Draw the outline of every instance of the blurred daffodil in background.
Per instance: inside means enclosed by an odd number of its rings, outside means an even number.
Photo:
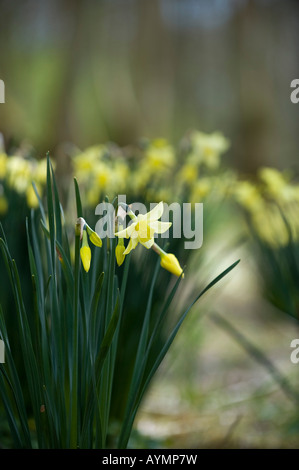
[[[191,145],[191,151],[188,157],[188,162],[198,165],[204,165],[209,168],[213,170],[219,168],[220,164],[220,158],[223,153],[227,151],[230,145],[229,140],[223,136],[221,132],[215,132],[211,134],[206,134],[202,132],[198,131],[192,132],[190,137]]]
[[[46,158],[38,159],[28,156],[24,156],[20,150],[20,154],[8,155],[3,151],[0,154],[0,179],[2,203],[0,207],[0,215],[6,213],[9,207],[9,202],[15,193],[16,194],[25,200],[28,207],[34,209],[38,207],[38,200],[32,184],[34,182],[38,194],[42,195],[44,191],[46,183]]]

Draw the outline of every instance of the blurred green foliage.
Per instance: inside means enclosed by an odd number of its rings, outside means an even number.
[[[31,0],[11,2],[0,0],[0,76],[6,84],[6,104],[0,107],[0,131],[5,137],[6,145],[29,141],[41,157],[49,150],[61,159],[64,155],[62,144],[71,142],[82,149],[100,142],[114,141],[122,146],[131,144],[144,135],[151,139],[162,136],[175,143],[187,129],[199,128],[208,133],[220,128],[233,142],[229,158],[234,167],[247,171],[254,171],[261,165],[283,167],[296,165],[296,150],[298,146],[297,109],[290,101],[290,82],[296,77],[298,50],[298,4],[291,0],[247,0],[243,1],[167,0],[101,0],[97,2],[45,0],[41,3]]]

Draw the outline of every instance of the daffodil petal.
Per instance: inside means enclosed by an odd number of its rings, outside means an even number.
[[[131,238],[136,238],[134,239],[138,238],[138,231],[136,231],[136,228],[131,234]]]
[[[156,205],[151,211],[144,215],[148,221],[150,220],[153,221],[157,220],[162,216],[164,208],[163,203],[163,201],[162,201]]]
[[[85,271],[88,272],[90,268],[91,258],[91,251],[89,247],[90,246],[82,246],[80,250],[80,254],[83,265]]]
[[[127,228],[115,233],[115,235],[119,237],[120,238],[129,238],[132,234],[133,233],[137,222],[133,222],[135,223],[130,224]]]
[[[175,255],[169,253],[169,254],[166,253],[161,256],[161,266],[173,274],[179,277],[182,274],[182,277],[184,277],[183,271]]]
[[[138,232],[138,236],[140,239],[144,239],[147,240],[153,238],[155,231],[153,228],[151,228],[149,224],[146,223],[142,225],[144,226],[140,226]]]
[[[137,247],[138,242],[138,238],[131,238],[127,247],[123,254],[125,255],[129,254],[131,250],[135,249],[136,245]]]
[[[117,244],[119,245],[116,246],[115,253],[118,266],[121,266],[125,258],[125,253],[124,255],[125,247],[122,245]]]
[[[171,222],[167,222],[153,221],[154,222],[149,222],[149,225],[151,229],[153,229],[154,232],[160,234],[164,233],[170,228],[172,224]]]
[[[90,240],[95,246],[100,247],[102,246],[102,241],[98,234],[97,233],[93,231],[90,236]]]
[[[143,239],[139,239],[139,241],[142,245],[148,249],[150,249],[154,243],[154,238],[152,238],[146,241],[141,240]]]

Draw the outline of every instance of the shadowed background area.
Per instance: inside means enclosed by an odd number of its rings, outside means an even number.
[[[28,140],[42,157],[48,149],[54,154],[61,143],[70,141],[82,148],[95,143],[113,141],[120,145],[132,144],[141,137],[165,137],[175,142],[189,128],[196,128],[208,133],[220,129],[233,143],[229,157],[231,164],[242,170],[253,171],[262,163],[279,167],[293,166],[297,159],[298,137],[296,118],[299,109],[290,101],[290,83],[298,74],[297,62],[299,39],[299,4],[290,0],[102,0],[97,2],[87,1],[16,1],[0,0],[0,76],[6,84],[6,104],[0,108],[1,130],[7,142]]]

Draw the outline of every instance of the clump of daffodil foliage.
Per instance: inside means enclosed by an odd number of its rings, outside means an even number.
[[[24,223],[27,237],[27,268],[30,272],[32,308],[27,305],[17,264],[13,258],[3,228],[0,233],[0,249],[9,278],[15,309],[0,309],[0,339],[4,342],[6,363],[0,363],[0,395],[2,399],[0,411],[10,431],[11,448],[126,448],[129,444],[137,412],[153,377],[175,338],[185,318],[195,303],[238,264],[239,260],[220,273],[186,304],[178,316],[173,317],[173,302],[184,273],[175,254],[164,251],[154,239],[154,235],[169,229],[170,223],[160,222],[164,204],[160,201],[149,213],[136,215],[127,204],[119,207],[132,221],[125,229],[117,219],[113,236],[100,238],[83,217],[85,210],[82,204],[79,186],[75,178],[76,221],[71,232],[68,231],[49,155],[47,161],[45,203],[34,185],[38,207]],[[148,273],[147,283],[137,285],[130,269],[130,259],[138,244],[145,248],[142,255],[151,250],[155,260],[154,266],[142,263]],[[135,317],[134,334],[137,344],[130,342],[130,332],[125,321],[130,312],[130,304],[127,300],[129,284],[142,292],[145,302],[138,304],[138,318]],[[176,276],[175,283],[161,282],[161,273],[165,270]],[[163,302],[157,304],[156,289],[162,285],[164,292]],[[17,333],[18,348],[9,340]],[[125,370],[125,379],[119,387],[121,370]],[[161,343],[161,329],[167,329]],[[125,358],[125,363],[118,363],[119,357]],[[118,220],[118,206],[114,209]],[[121,403],[123,409],[115,413]],[[72,256],[71,247],[74,243],[74,252]],[[126,338],[125,344],[120,339]]]
[[[296,216],[296,212],[299,202],[299,184],[292,180],[291,175],[287,171],[282,172],[274,168],[263,167],[259,169],[256,180],[236,180],[230,189],[230,197],[234,200],[244,209],[249,217],[255,232],[257,236],[270,246],[274,248],[286,245],[290,243],[291,238],[297,240],[299,236],[299,222]]]
[[[26,154],[26,152],[22,149],[18,150],[12,155],[8,156],[0,142],[0,217],[6,214],[9,210],[14,208],[10,206],[10,201],[15,202],[12,196],[14,192],[21,199],[25,199],[26,203],[29,208],[38,208],[38,201],[32,185],[33,180],[39,192],[42,193],[45,187],[46,181],[46,157],[38,160]]]
[[[289,171],[280,171],[274,168],[261,167],[255,180],[238,180],[230,187],[230,196],[242,210],[245,216],[253,243],[253,254],[257,262],[261,276],[264,294],[275,306],[299,320],[299,291],[298,287],[299,271],[299,185]]]

